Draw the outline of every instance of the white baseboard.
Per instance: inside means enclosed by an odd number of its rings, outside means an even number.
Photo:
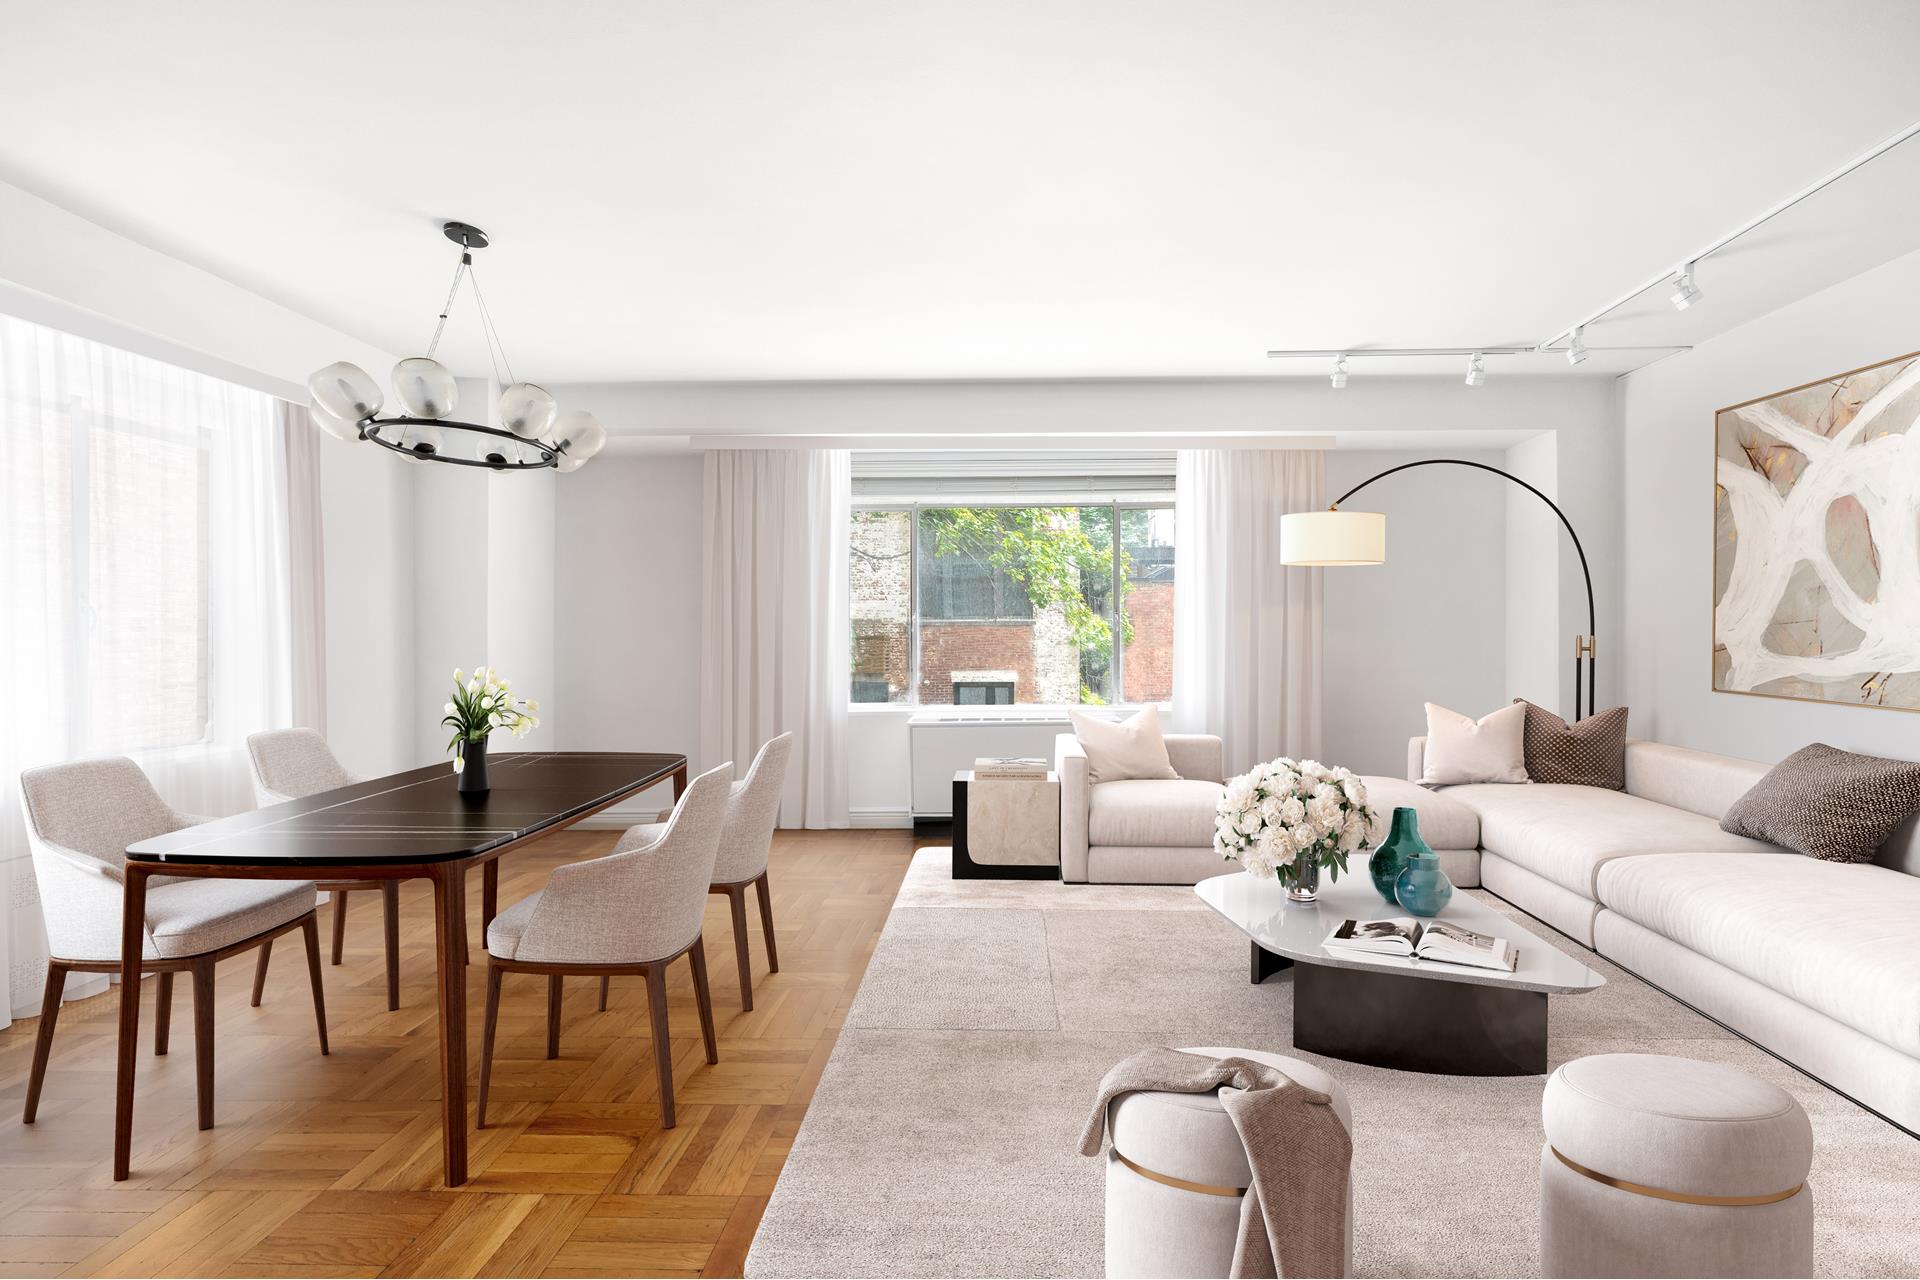
[[[900,808],[872,808],[851,810],[849,814],[849,828],[871,828],[904,829],[913,827],[913,818],[909,809]]]

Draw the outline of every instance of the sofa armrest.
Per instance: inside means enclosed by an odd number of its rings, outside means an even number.
[[[1416,736],[1409,739],[1407,761],[1407,781],[1419,783],[1424,776],[1424,749],[1426,740],[1425,736]]]
[[[1060,855],[1061,879],[1066,882],[1086,883],[1088,876],[1088,818],[1090,791],[1088,759],[1075,734],[1068,733],[1055,736],[1055,770],[1059,785],[1060,807]]]
[[[1223,741],[1219,736],[1204,734],[1165,734],[1164,739],[1170,763],[1181,779],[1202,780],[1225,783]]]

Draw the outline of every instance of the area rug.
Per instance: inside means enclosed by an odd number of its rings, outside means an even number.
[[[1290,1053],[1291,977],[1283,972],[1257,987],[1248,981],[1248,941],[1183,887],[1080,886],[1055,883],[952,881],[945,848],[917,853],[765,1213],[747,1263],[747,1276],[1102,1276],[1103,1162],[1074,1150],[1097,1082],[1109,1066],[1143,1046],[1226,1045]],[[1404,1073],[1300,1054],[1333,1073],[1347,1088],[1355,1115],[1355,1274],[1365,1276],[1538,1276],[1537,1193],[1542,1077],[1476,1078]],[[1915,1206],[1920,1203],[1920,1143],[1559,935],[1535,923],[1532,931],[1605,974],[1608,985],[1593,993],[1551,998],[1550,1062],[1601,1052],[1646,1051],[1731,1063],[1787,1089],[1807,1108],[1815,1131],[1816,1264],[1822,1276],[1911,1275],[1918,1265]],[[1524,921],[1520,912],[1484,893],[1482,899]]]

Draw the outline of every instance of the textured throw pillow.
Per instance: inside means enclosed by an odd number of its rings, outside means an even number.
[[[1773,768],[1729,809],[1720,826],[1729,833],[1767,841],[1822,860],[1856,863],[1870,862],[1898,825],[1920,806],[1920,763],[1857,754],[1816,743],[1798,750]]]
[[[1156,708],[1147,707],[1125,721],[1117,723],[1070,709],[1068,714],[1080,745],[1088,757],[1090,783],[1100,783],[1128,779],[1178,779],[1178,775],[1171,765],[1164,741]]]
[[[1522,698],[1513,700],[1525,709],[1524,757],[1527,773],[1533,782],[1563,784],[1625,790],[1625,752],[1628,709],[1623,706],[1596,713],[1570,726],[1559,716]]]
[[[1470,783],[1528,783],[1524,752],[1525,709],[1519,705],[1506,706],[1476,721],[1471,717],[1427,702],[1427,736],[1424,751],[1424,769],[1421,784],[1429,787]]]

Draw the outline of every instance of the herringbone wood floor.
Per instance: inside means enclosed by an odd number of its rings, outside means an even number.
[[[597,982],[577,979],[566,990],[560,1059],[545,1060],[545,981],[510,974],[505,983],[488,1130],[471,1134],[471,1183],[456,1191],[441,1187],[429,896],[423,881],[402,888],[402,1008],[387,1011],[378,895],[353,895],[344,965],[325,969],[333,1055],[317,1054],[303,957],[295,939],[277,948],[262,1008],[248,1007],[253,956],[236,957],[219,971],[216,1046],[217,1127],[195,1130],[191,992],[179,986],[169,1055],[151,1056],[153,982],[147,983],[131,1181],[110,1181],[116,995],[70,1003],[62,1013],[39,1117],[31,1128],[18,1123],[36,1021],[18,1021],[0,1038],[0,1275],[675,1275],[736,1276],[911,856],[909,832],[781,832],[770,870],[782,970],[771,976],[750,904],[756,1009],[742,1014],[725,898],[710,898],[706,937],[720,1047],[719,1065],[705,1064],[686,963],[675,964],[669,982],[679,1126],[661,1131],[642,982],[616,978],[608,1012],[596,1012]],[[555,864],[606,852],[617,833],[576,830],[506,857],[500,879],[503,906],[540,887]],[[477,1075],[484,967],[469,968],[472,1071]],[[468,897],[478,952],[477,872]]]

